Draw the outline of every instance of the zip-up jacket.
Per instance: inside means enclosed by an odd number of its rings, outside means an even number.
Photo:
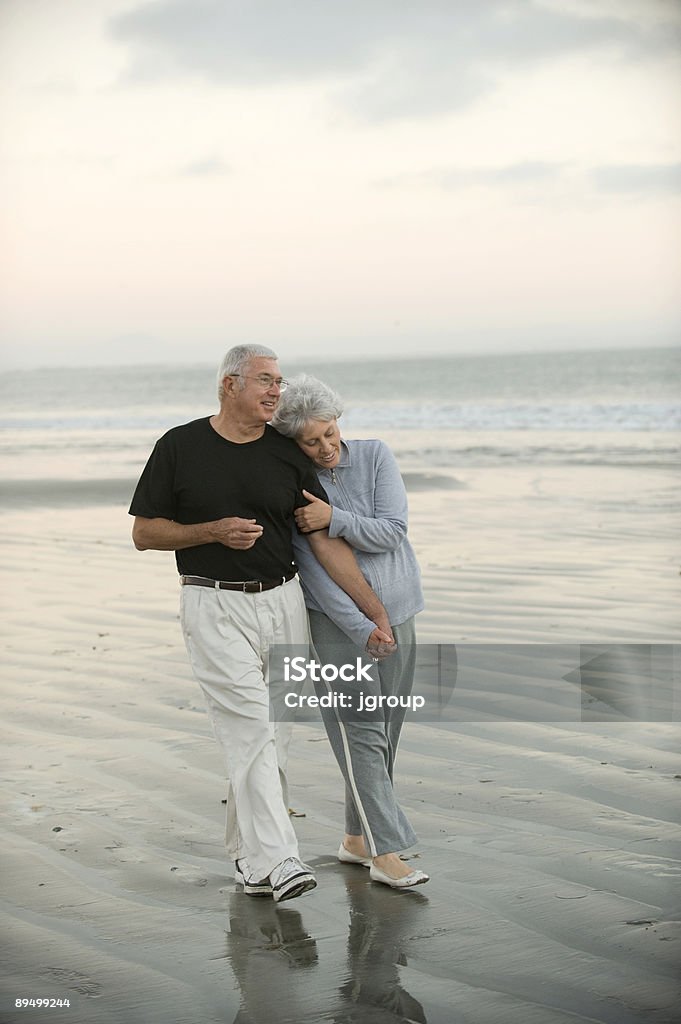
[[[387,445],[382,440],[342,440],[339,463],[333,470],[317,469],[318,476],[328,496],[332,509],[329,536],[344,538],[352,547],[361,571],[385,607],[392,625],[400,625],[424,608],[418,562],[407,537],[408,511],[406,490],[395,459]],[[295,556],[308,608],[325,613],[355,643],[363,649],[376,626],[356,606],[348,596],[328,575],[313,554],[306,537],[294,530],[293,539]]]

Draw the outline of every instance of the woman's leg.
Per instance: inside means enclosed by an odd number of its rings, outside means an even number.
[[[378,857],[408,848],[416,841],[416,835],[395,798],[392,781],[392,771],[401,721],[387,725],[384,711],[377,702],[377,710],[369,714],[346,713],[335,708],[322,708],[322,715],[334,753],[346,783],[346,830],[348,850],[359,853],[351,837],[365,836],[367,856]],[[313,642],[319,661],[323,664],[341,665],[355,660],[362,653],[329,618],[321,613],[310,611],[310,624]],[[374,670],[372,683],[364,681],[356,687],[366,696],[379,698],[382,691],[380,673]],[[400,672],[392,672],[388,681],[392,693],[408,685]],[[318,683],[316,688],[319,695],[334,688],[331,684]],[[408,657],[403,664],[408,667]]]
[[[416,646],[415,621],[413,617],[404,623],[392,628],[398,647],[396,652],[378,663],[381,691],[382,695],[388,697],[393,696],[405,699],[410,696],[412,690],[416,660]],[[385,729],[388,746],[388,772],[392,781],[395,760],[402,728],[408,708],[401,704],[394,708],[384,707],[384,715]]]

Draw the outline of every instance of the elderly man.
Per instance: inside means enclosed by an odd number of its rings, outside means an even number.
[[[286,763],[290,726],[270,721],[267,670],[269,645],[308,643],[307,614],[293,559],[291,528],[295,509],[307,503],[303,490],[326,499],[313,467],[293,441],[278,434],[269,424],[286,383],[281,377],[275,353],[262,346],[236,346],[227,353],[218,372],[219,413],[171,429],[157,442],[138,483],[129,512],[134,515],[133,540],[137,549],[174,550],[181,583],[181,622],[192,669],[202,689],[229,775],[226,846],[236,865],[235,877],[249,895],[272,895],[276,902],[295,897],[317,885],[311,870],[302,863],[287,807]],[[387,612],[363,578],[348,544],[322,530],[307,535],[314,551],[324,568],[376,626],[371,642],[393,642]]]

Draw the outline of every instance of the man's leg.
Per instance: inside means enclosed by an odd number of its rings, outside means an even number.
[[[215,733],[222,751],[230,782],[228,801],[228,852],[233,859],[246,858],[255,877],[263,880],[285,859],[298,856],[298,844],[283,797],[277,754],[274,723],[270,721],[268,692],[263,672],[271,614],[267,609],[274,601],[261,601],[284,588],[253,595],[200,587],[182,587],[182,626],[193,671],[203,691]]]

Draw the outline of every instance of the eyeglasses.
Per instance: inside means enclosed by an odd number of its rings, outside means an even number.
[[[284,391],[288,385],[288,381],[282,378],[275,378],[267,374],[262,374],[254,377],[240,374],[231,374],[228,376],[233,376],[256,381],[264,390],[269,390],[272,386],[276,385],[279,391]]]

